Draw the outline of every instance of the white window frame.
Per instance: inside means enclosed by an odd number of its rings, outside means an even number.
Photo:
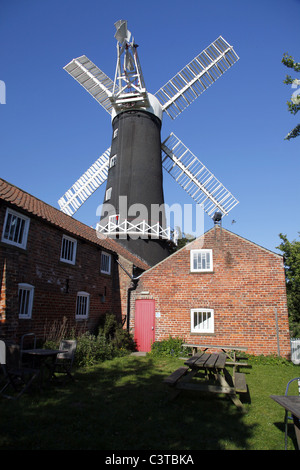
[[[113,136],[113,138],[116,138],[118,134],[118,129],[117,127],[114,131]]]
[[[196,250],[191,250],[190,255],[190,271],[193,272],[212,272],[213,270],[213,258],[212,249],[198,249]],[[194,265],[195,256],[199,257],[197,256],[200,255],[204,255],[205,257],[209,254],[210,262],[208,267],[206,267],[206,259],[204,260],[205,266],[203,267],[198,267],[198,262],[196,268]]]
[[[191,309],[191,333],[196,333],[201,334],[214,333],[214,311],[213,309],[205,308],[197,308],[195,309]],[[197,314],[198,320],[196,327],[195,325],[195,314]],[[209,319],[207,317],[207,313],[209,313],[210,314]]]
[[[114,154],[111,158],[110,156],[109,167],[110,168],[111,168],[116,165],[117,158],[117,154]]]
[[[24,283],[19,283],[18,286],[18,300],[19,304],[18,309],[18,313],[19,319],[31,319],[32,317],[33,300],[34,296],[34,286]],[[21,303],[20,300],[20,295],[21,297]]]
[[[109,275],[111,274],[111,256],[110,254],[105,252],[101,252],[101,264],[100,269],[101,273]]]
[[[77,240],[64,234],[62,238],[61,248],[60,261],[70,264],[74,265],[76,261],[77,244]],[[64,256],[66,255],[65,251],[67,250],[66,245],[66,243],[74,245],[73,246],[72,253],[72,257],[68,256]]]
[[[87,319],[89,315],[90,298],[90,294],[86,292],[82,291],[78,291],[80,292],[77,292],[76,305],[75,318],[78,320],[83,319]]]
[[[112,188],[113,187],[111,187],[107,189],[105,195],[105,201],[107,201],[111,198]]]
[[[6,211],[3,228],[1,241],[21,248],[26,249],[30,220],[30,218],[24,215],[9,208],[7,208]],[[19,219],[23,224],[22,232],[20,232],[20,224],[18,230],[18,234],[16,230],[17,225],[14,224],[16,219]],[[9,217],[10,216],[10,220],[9,227],[7,226]]]

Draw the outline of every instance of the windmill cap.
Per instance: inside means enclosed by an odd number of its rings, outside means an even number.
[[[150,103],[149,107],[134,106],[129,108],[130,110],[135,109],[143,110],[153,114],[161,121],[162,121],[163,110],[161,105],[157,98],[153,95],[149,93],[148,94],[148,98]],[[115,110],[113,107],[111,115],[112,120],[120,113],[125,111],[125,109]]]

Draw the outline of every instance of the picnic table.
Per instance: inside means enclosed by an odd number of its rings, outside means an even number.
[[[237,358],[236,353],[239,352],[246,352],[248,348],[247,347],[233,346],[215,345],[211,345],[203,344],[205,345],[196,344],[184,343],[183,346],[192,348],[194,354],[198,353],[198,349],[202,351],[206,351],[209,349],[215,349],[220,350],[226,354],[228,358],[232,360],[232,361],[236,361]]]
[[[284,408],[285,410],[290,412],[292,416],[294,425],[295,432],[297,440],[298,449],[300,450],[300,397],[298,396],[291,396],[293,395],[287,396],[288,395],[281,396],[275,395],[271,395],[270,398],[272,399]]]
[[[226,365],[230,365],[233,366],[233,375],[238,371],[238,367],[242,366],[246,367],[250,367],[247,362],[240,362],[241,357],[236,355],[237,353],[246,352],[248,348],[247,347],[237,346],[211,345],[203,344],[205,345],[183,343],[183,347],[187,347],[192,348],[193,355],[197,354],[198,350],[205,352],[209,350],[214,350],[212,349],[221,350],[227,356]]]
[[[195,354],[185,361],[185,366],[180,368],[175,371],[168,377],[164,379],[164,383],[173,388],[173,392],[170,398],[174,398],[183,390],[191,390],[203,392],[222,394],[228,395],[233,402],[239,409],[244,409],[237,393],[247,393],[247,387],[245,374],[236,372],[232,378],[226,367],[227,356],[225,352],[213,353],[202,352]],[[198,380],[193,380],[195,378]]]
[[[44,384],[44,369],[47,368],[50,373],[49,377],[51,378],[54,368],[55,361],[58,354],[66,351],[64,350],[60,350],[37,348],[32,349],[23,350],[23,354],[28,355],[35,359],[35,364],[40,371],[40,388],[42,388]]]

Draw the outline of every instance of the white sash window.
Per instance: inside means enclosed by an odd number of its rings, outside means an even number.
[[[191,309],[191,332],[194,333],[214,333],[214,310],[212,309],[204,309],[201,308],[197,309]]]

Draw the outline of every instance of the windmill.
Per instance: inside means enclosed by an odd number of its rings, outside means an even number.
[[[112,123],[112,144],[58,201],[61,210],[67,214],[72,216],[91,195],[106,181],[106,188],[100,221],[97,225],[97,233],[99,237],[112,237],[152,265],[169,255],[171,243],[175,241],[176,234],[167,227],[164,209],[163,181],[162,170],[166,170],[191,197],[211,218],[217,212],[224,217],[239,202],[190,150],[172,133],[161,143],[161,129],[163,112],[173,120],[239,59],[233,48],[221,35],[153,95],[147,91],[137,51],[137,45],[127,27],[127,21],[121,19],[115,23],[117,46],[117,61],[114,82],[84,55],[73,60],[63,68],[86,89],[100,105],[110,114]]]

